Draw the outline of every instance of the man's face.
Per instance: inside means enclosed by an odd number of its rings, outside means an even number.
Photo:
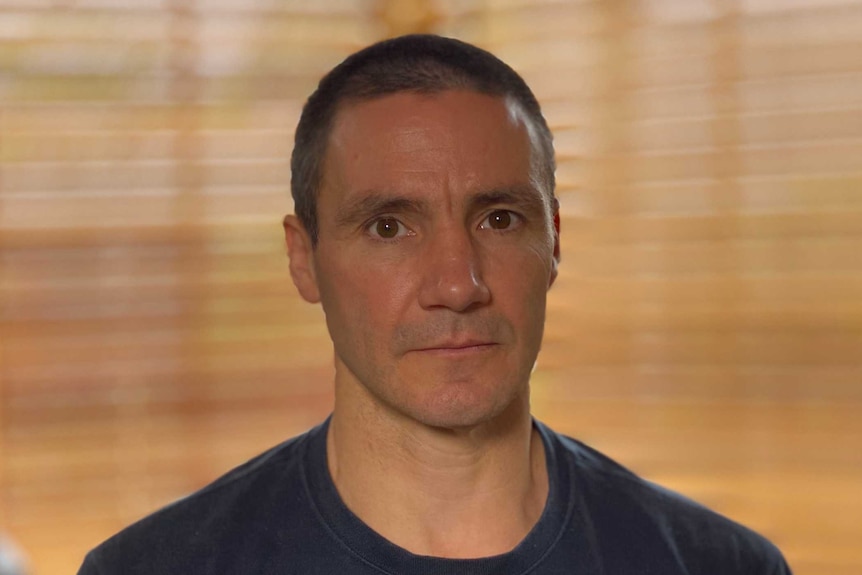
[[[556,275],[558,241],[553,200],[539,188],[531,168],[532,146],[523,114],[506,100],[465,91],[448,91],[432,95],[401,93],[343,107],[336,117],[324,165],[324,176],[318,200],[319,240],[316,248],[291,246],[292,272],[305,299],[321,301],[335,350],[338,385],[361,386],[360,394],[386,410],[432,426],[453,428],[475,425],[497,416],[515,401],[527,401],[529,375],[541,344],[547,292]],[[307,256],[307,273],[294,271]]]

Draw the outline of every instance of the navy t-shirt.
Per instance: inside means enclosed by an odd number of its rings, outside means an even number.
[[[646,481],[580,442],[557,434],[540,423],[535,423],[544,443],[549,477],[549,492],[545,508],[537,524],[516,548],[505,554],[479,559],[448,559],[416,555],[398,547],[369,528],[342,503],[329,473],[326,461],[327,422],[260,455],[197,492],[124,529],[88,554],[78,575],[326,574],[331,575],[485,575],[497,574],[576,575],[790,575],[790,571],[777,548],[761,536],[677,494]]]

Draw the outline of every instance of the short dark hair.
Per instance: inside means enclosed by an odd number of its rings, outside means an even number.
[[[537,100],[523,79],[509,66],[487,51],[458,40],[432,35],[408,35],[382,41],[353,54],[324,76],[304,106],[295,134],[295,143],[291,159],[291,190],[297,217],[310,235],[312,245],[316,245],[318,237],[317,198],[323,175],[323,164],[334,119],[343,103],[365,101],[400,92],[431,94],[449,90],[468,90],[492,96],[511,98],[521,107],[532,125],[539,148],[539,176],[551,197],[555,187],[555,161],[552,137]]]

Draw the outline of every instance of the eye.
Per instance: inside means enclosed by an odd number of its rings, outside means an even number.
[[[384,239],[394,239],[408,234],[407,228],[400,222],[396,219],[391,217],[384,217],[374,220],[368,227],[368,231],[374,236]]]
[[[485,229],[489,229],[501,231],[511,229],[519,223],[520,223],[520,216],[508,210],[495,210],[488,215],[481,223],[480,228]]]

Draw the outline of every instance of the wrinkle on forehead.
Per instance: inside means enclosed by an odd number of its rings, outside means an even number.
[[[431,145],[434,140],[428,136],[433,130],[425,126],[412,126],[408,125],[401,128],[393,138],[393,142],[395,147],[399,153],[410,153],[419,152],[424,153],[444,148],[443,144]]]

